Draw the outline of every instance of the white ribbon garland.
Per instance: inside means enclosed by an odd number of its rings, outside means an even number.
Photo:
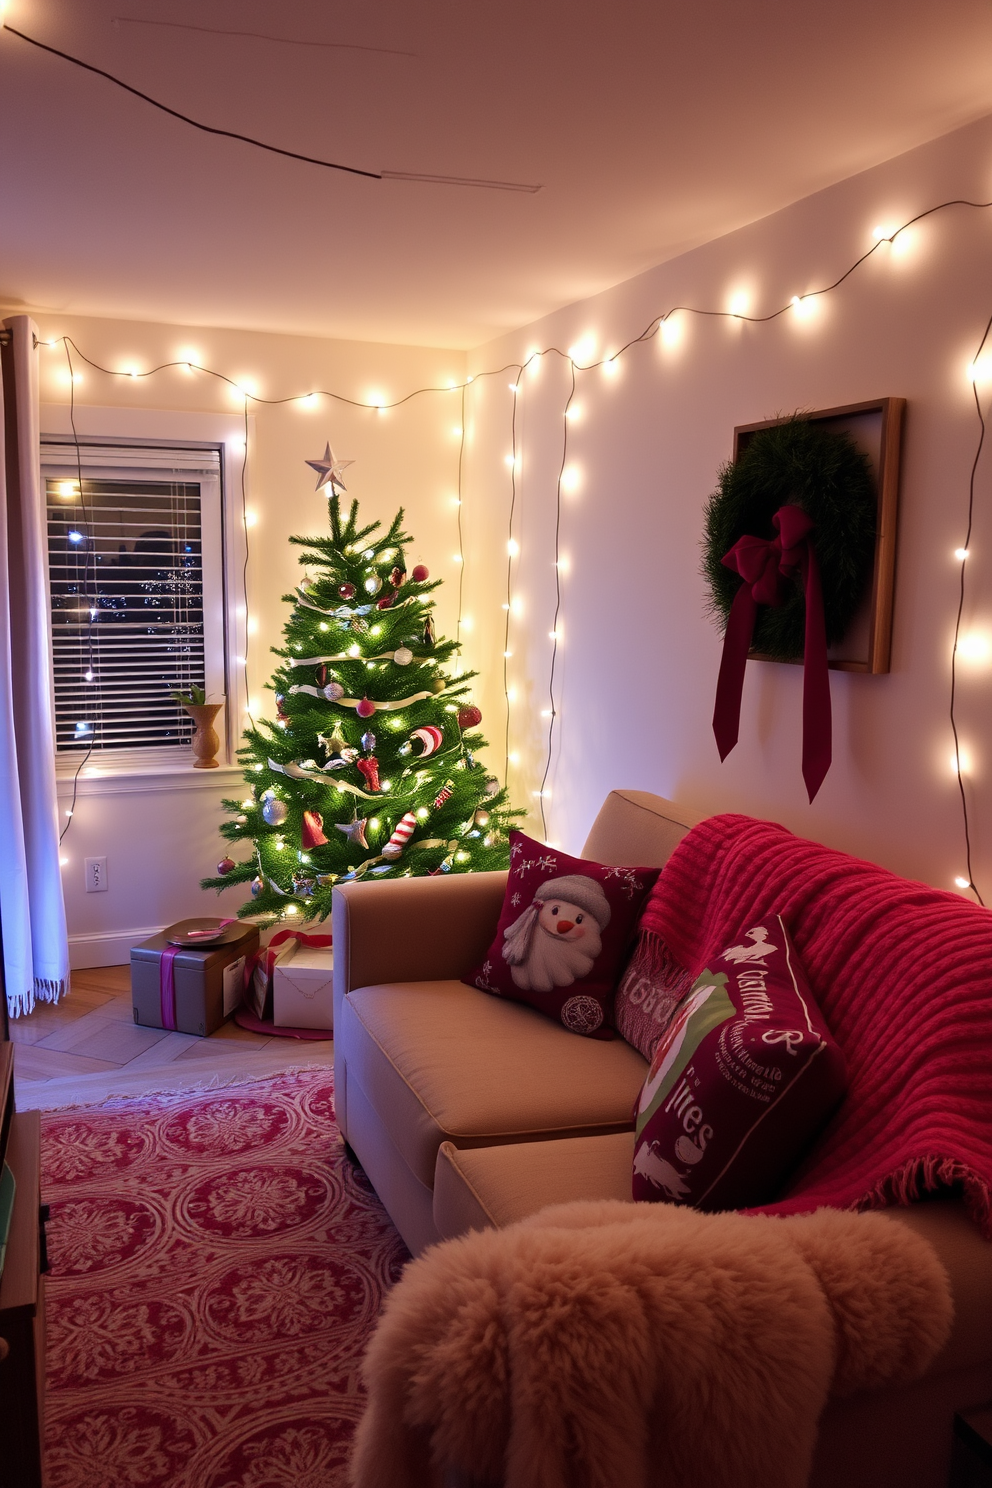
[[[399,700],[389,701],[374,701],[375,710],[379,712],[391,712],[400,710],[424,699],[441,695],[443,688],[436,693],[432,690],[421,691]],[[290,695],[302,693],[327,700],[323,690],[309,685],[294,685],[289,690]],[[333,700],[335,705],[348,708],[356,708],[365,699],[342,697]]]

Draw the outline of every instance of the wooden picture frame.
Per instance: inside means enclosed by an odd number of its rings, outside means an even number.
[[[872,582],[843,638],[828,650],[829,666],[837,670],[874,674],[887,673],[890,667],[901,446],[906,400],[896,396],[812,412],[804,416],[809,420],[847,434],[869,457],[875,478],[877,498],[877,527]],[[735,463],[756,432],[788,422],[786,417],[735,427],[733,458]],[[781,660],[753,650],[748,654],[752,659]]]

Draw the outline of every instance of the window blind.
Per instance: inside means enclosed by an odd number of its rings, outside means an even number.
[[[57,751],[187,748],[195,725],[170,694],[205,686],[204,589],[202,507],[204,480],[219,485],[218,455],[213,451],[173,451],[91,448],[81,457],[82,484],[74,446],[43,448],[47,508]]]

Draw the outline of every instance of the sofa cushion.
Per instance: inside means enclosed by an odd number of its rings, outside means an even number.
[[[659,876],[656,868],[608,866],[577,858],[548,847],[515,830],[510,833],[510,872],[496,935],[483,962],[465,975],[466,983],[490,993],[526,1003],[559,1022],[571,1032],[597,1038],[611,1037],[614,989],[626,959],[644,898]]]
[[[355,989],[345,997],[338,1036],[348,1051],[348,1083],[359,1082],[413,1172],[423,1184],[432,1185],[438,1148],[447,1139],[462,1147],[629,1130],[633,1123],[633,1106],[647,1069],[643,1057],[620,1040],[606,1043],[576,1038],[531,1009],[488,996],[457,981],[386,984]]]
[[[444,1142],[438,1153],[434,1186],[434,1222],[441,1236],[448,1240],[472,1229],[501,1228],[526,1218],[550,1204],[605,1198],[631,1202],[629,1176],[633,1151],[633,1135],[630,1131],[604,1135],[466,1149]]]
[[[634,1200],[666,1200],[711,1210],[737,1209],[769,1202],[825,1124],[846,1090],[845,1061],[818,1009],[782,917],[774,914],[741,925],[731,944],[708,955],[706,965],[660,1037],[638,1105],[632,1188]]]

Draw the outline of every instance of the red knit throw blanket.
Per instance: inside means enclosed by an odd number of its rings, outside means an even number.
[[[705,820],[682,840],[648,898],[641,930],[658,936],[693,977],[748,926],[776,911],[783,915],[824,1016],[848,1063],[849,1094],[808,1156],[786,1186],[784,1198],[765,1212],[805,1213],[823,1205],[845,1209],[907,1204],[929,1190],[959,1182],[971,1215],[987,1238],[992,1239],[992,913],[967,900],[899,877],[872,864],[797,837],[777,824],[726,814]]]

